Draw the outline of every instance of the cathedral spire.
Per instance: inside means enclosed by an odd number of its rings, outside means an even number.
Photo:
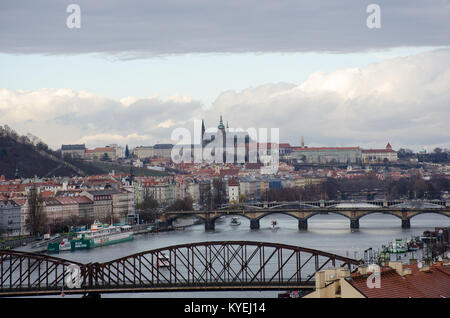
[[[205,126],[204,121],[202,118],[202,122],[201,135],[203,141],[203,137],[205,132]]]
[[[218,129],[225,129],[225,128],[223,124],[222,115],[221,113],[220,118]]]

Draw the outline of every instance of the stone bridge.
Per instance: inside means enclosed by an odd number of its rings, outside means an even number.
[[[351,229],[359,229],[359,219],[367,215],[378,213],[389,214],[398,217],[401,221],[402,228],[410,228],[410,221],[412,217],[421,214],[435,213],[450,217],[450,201],[379,201],[343,202],[320,201],[316,202],[287,202],[232,205],[226,205],[217,210],[197,211],[165,211],[160,214],[159,219],[170,224],[178,218],[186,216],[193,216],[205,221],[205,230],[213,230],[215,227],[215,221],[220,217],[224,215],[236,215],[244,217],[250,220],[250,229],[259,229],[260,225],[260,219],[275,213],[288,215],[293,217],[298,220],[298,228],[305,231],[308,227],[308,219],[318,214],[326,214],[331,213],[341,215],[349,219]]]

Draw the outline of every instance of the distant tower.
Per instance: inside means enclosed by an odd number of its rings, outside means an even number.
[[[389,142],[388,143],[386,146],[386,150],[387,149],[391,150],[392,148]]]
[[[301,140],[301,148],[304,148],[305,147],[304,138],[302,135]]]
[[[222,118],[222,114],[221,113],[218,127],[218,129],[223,130],[225,129]]]
[[[205,126],[204,121],[202,118],[202,123],[201,134],[201,138],[203,141],[204,137],[203,139],[205,132]]]
[[[223,144],[222,142],[223,147],[222,152],[223,152],[222,159],[223,161],[221,162],[225,163],[226,161],[226,133],[222,118],[222,114],[221,113],[218,128],[218,134],[220,133],[222,134],[222,138]]]

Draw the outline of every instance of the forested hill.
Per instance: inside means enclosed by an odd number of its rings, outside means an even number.
[[[69,176],[104,173],[99,169],[86,163],[70,163],[62,159],[58,153],[49,149],[49,147],[37,137],[31,135],[25,136],[20,136],[11,128],[6,125],[0,127],[0,175],[4,175],[6,179],[35,177]]]

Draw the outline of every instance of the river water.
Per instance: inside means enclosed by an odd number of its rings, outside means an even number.
[[[241,226],[230,226],[231,216],[220,222],[216,222],[215,231],[205,231],[203,224],[190,226],[182,230],[135,235],[135,240],[95,249],[61,253],[56,256],[83,263],[108,261],[135,253],[162,247],[180,244],[208,241],[231,241],[236,240],[270,242],[299,246],[316,249],[340,255],[358,259],[363,258],[364,250],[371,247],[375,250],[397,238],[409,239],[413,236],[419,236],[426,230],[434,230],[434,227],[445,227],[450,226],[450,218],[435,214],[421,214],[411,219],[411,229],[401,229],[401,220],[391,215],[375,214],[360,218],[360,230],[351,230],[349,220],[342,216],[330,214],[326,215],[316,215],[308,220],[308,231],[299,231],[297,220],[289,216],[281,214],[273,214],[260,220],[260,230],[250,230],[250,221],[241,216]],[[194,292],[114,294],[105,294],[101,297],[162,297],[166,298],[179,297],[191,298],[200,297],[204,298],[213,297],[233,297],[238,298],[247,297],[252,298],[277,297],[277,292],[272,291],[252,292],[240,292]],[[279,228],[275,230],[270,227],[272,220],[278,220]]]

